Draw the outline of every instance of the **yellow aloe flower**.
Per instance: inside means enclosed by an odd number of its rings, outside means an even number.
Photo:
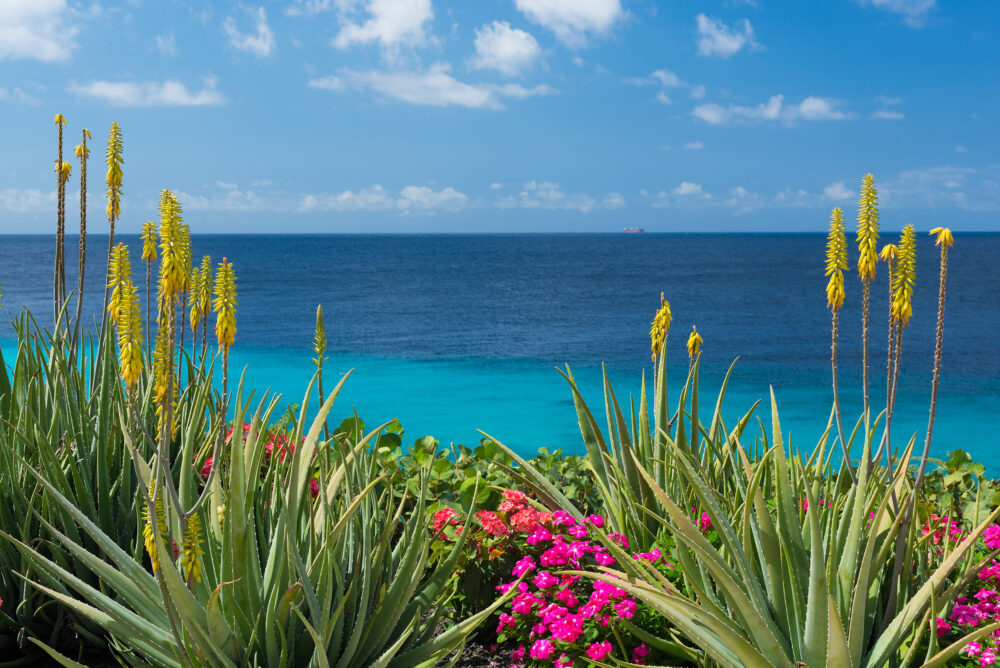
[[[698,355],[703,339],[697,331],[695,326],[692,326],[692,331],[686,344],[690,359],[694,359],[694,357]]]
[[[181,206],[172,193],[168,190],[162,190],[159,209],[161,218],[159,231],[161,255],[159,294],[162,310],[167,302],[177,299],[188,277],[185,267],[182,246],[184,238]]]
[[[65,125],[66,121],[65,117],[61,114],[55,114],[54,124],[59,125]]]
[[[193,268],[190,282],[191,288],[195,297],[191,299],[190,314],[190,324],[192,331],[197,332],[199,326],[203,315],[201,308],[201,303],[197,296],[200,289],[202,280],[199,268]]]
[[[112,250],[111,262],[109,266],[109,278],[108,287],[112,289],[107,309],[113,322],[118,323],[120,316],[123,288],[126,282],[131,282],[131,268],[128,247],[119,242]]]
[[[862,281],[870,281],[874,279],[876,271],[876,265],[878,257],[876,249],[879,227],[879,218],[877,193],[874,183],[874,178],[872,174],[867,174],[863,180],[859,202],[857,234],[857,240],[860,253],[858,261],[858,267],[859,275]]]
[[[108,200],[107,213],[108,220],[117,220],[120,215],[120,202],[122,187],[123,142],[120,127],[117,122],[113,122],[110,129],[106,152],[106,160],[108,167],[106,178],[106,192]]]
[[[906,327],[912,312],[912,296],[915,280],[916,252],[915,233],[912,225],[907,225],[904,229],[900,239],[898,257],[892,279],[892,296],[891,313],[893,318],[899,321],[902,326]]]
[[[143,245],[141,259],[149,263],[156,261],[157,257],[157,225],[152,221],[148,221],[143,224],[141,238]]]
[[[224,257],[216,272],[214,289],[215,299],[213,304],[216,315],[216,321],[215,330],[219,344],[226,355],[234,342],[236,330],[235,308],[238,304],[236,290],[236,281],[232,266]]]
[[[670,305],[664,298],[664,293],[661,292],[661,304],[651,324],[650,334],[652,355],[654,361],[659,353],[666,337],[672,320]]]
[[[143,367],[142,346],[143,342],[142,331],[142,316],[136,287],[129,277],[123,284],[117,323],[119,346],[119,363],[121,376],[127,387],[132,387],[138,379]]]
[[[848,270],[847,249],[847,243],[845,233],[845,226],[841,209],[839,207],[832,210],[831,215],[830,229],[828,235],[826,254],[826,268],[825,275],[830,277],[826,288],[828,305],[832,309],[837,310],[842,306],[845,294],[844,290],[843,271]]]
[[[941,227],[930,230],[929,234],[937,236],[935,243],[936,246],[942,246],[946,248],[952,247],[954,243],[953,235],[949,228]]]
[[[190,582],[192,578],[201,583],[201,557],[205,554],[202,548],[203,536],[200,516],[196,511],[187,521],[187,525],[180,552],[180,564],[186,581]]]
[[[58,181],[61,183],[66,183],[69,179],[72,169],[71,163],[65,161],[56,166],[55,171],[57,174]]]
[[[885,245],[884,245],[879,254],[879,258],[883,261],[888,262],[895,262],[898,256],[898,249],[896,245],[890,243]]]
[[[206,319],[212,307],[213,274],[212,261],[210,255],[204,255],[201,262],[200,271],[201,285],[195,287],[195,293],[194,298],[200,302],[200,311]]]
[[[155,542],[154,523],[162,541],[166,544],[168,536],[162,494],[156,495],[156,483],[150,488],[150,495],[157,497],[155,503],[155,509],[151,509],[150,504],[145,502],[142,514],[142,519],[144,523],[143,535],[145,548],[150,557],[154,574],[158,569],[160,564]]]

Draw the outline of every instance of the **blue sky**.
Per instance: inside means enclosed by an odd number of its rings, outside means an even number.
[[[862,175],[874,172],[882,197],[884,227],[949,225],[958,230],[1000,230],[1000,160],[997,156],[1000,3],[923,0],[735,0],[692,2],[610,0],[287,0],[262,4],[137,0],[121,3],[56,0],[0,0],[0,232],[52,232],[54,214],[55,112],[67,116],[67,156],[85,127],[95,135],[90,185],[92,231],[100,231],[103,146],[111,120],[121,122],[126,142],[125,193],[119,230],[131,232],[152,216],[160,188],[177,191],[194,232],[260,232],[618,231],[627,224],[653,231],[823,231],[832,206],[842,205],[852,218]],[[76,185],[69,196],[70,220],[75,216]]]

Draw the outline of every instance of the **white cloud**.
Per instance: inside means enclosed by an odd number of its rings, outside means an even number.
[[[460,106],[472,108],[502,109],[501,98],[508,97],[519,99],[540,95],[547,95],[557,92],[548,86],[540,85],[529,88],[516,84],[497,85],[491,84],[470,84],[455,79],[450,73],[450,66],[445,63],[438,63],[423,71],[405,71],[383,72],[379,71],[359,72],[344,69],[341,73],[347,84],[358,89],[370,89],[382,97],[423,106]],[[319,85],[324,79],[316,79],[309,82],[312,87],[330,87]]]
[[[516,7],[532,21],[552,31],[561,42],[572,48],[578,48],[584,46],[591,35],[605,35],[618,22],[624,18],[625,13],[619,0],[515,0]]]
[[[229,16],[223,23],[223,28],[230,41],[230,45],[239,50],[248,52],[260,57],[268,57],[275,48],[275,41],[273,33],[269,27],[265,9],[261,7],[255,12],[251,12],[255,18],[255,32],[244,33],[240,31],[234,18]]]
[[[200,106],[225,104],[225,98],[216,88],[217,80],[213,77],[207,77],[201,90],[192,92],[183,84],[175,80],[135,82],[94,81],[85,85],[73,83],[69,86],[69,91],[80,97],[90,97],[105,101],[113,106]]]
[[[692,115],[708,124],[721,125],[743,122],[781,121],[789,124],[799,120],[844,120],[854,116],[850,113],[839,109],[841,102],[834,99],[811,96],[807,97],[797,104],[785,105],[783,95],[773,95],[767,102],[752,106],[747,106],[731,104],[727,107],[712,103],[700,105],[694,108]]]
[[[842,181],[837,181],[825,187],[823,192],[826,197],[833,200],[845,200],[851,198],[853,193],[848,189]]]
[[[683,144],[683,148],[689,150],[703,150],[706,146],[700,141],[694,141]]]
[[[706,89],[704,85],[700,84],[695,86],[691,88],[690,94],[691,98],[696,99],[703,99],[706,93]]]
[[[956,145],[954,148],[955,153],[962,154],[968,153],[968,149],[966,146],[960,145]]]
[[[397,211],[404,214],[412,212],[456,211],[466,207],[469,200],[465,194],[451,187],[435,190],[425,186],[405,186],[396,196],[377,184],[371,187],[354,192],[350,190],[335,194],[304,195],[300,200],[299,211]]]
[[[709,17],[704,14],[699,14],[696,18],[698,36],[697,45],[699,54],[705,56],[715,56],[727,58],[745,48],[754,48],[759,46],[756,42],[753,29],[748,19],[744,19],[733,27],[729,27],[717,19]]]
[[[873,112],[871,116],[873,119],[888,120],[905,120],[905,115],[901,112],[890,110],[878,110]]]
[[[708,197],[707,193],[704,192],[702,186],[698,184],[686,181],[682,183],[672,191],[675,195],[682,196],[699,196]]]
[[[657,101],[661,102],[662,104],[669,105],[673,103],[673,102],[667,94],[667,93],[663,91],[659,91],[656,96]]]
[[[624,197],[619,193],[608,193],[599,201],[590,195],[567,193],[562,190],[560,184],[548,181],[541,182],[532,180],[524,184],[520,192],[515,196],[506,196],[497,201],[496,205],[500,208],[521,208],[555,210],[575,210],[586,214],[596,208],[619,208],[624,206]]]
[[[861,4],[898,14],[903,18],[904,22],[912,27],[919,27],[923,25],[931,11],[936,8],[936,0],[858,0]]]
[[[639,86],[659,85],[665,88],[679,87],[684,85],[683,81],[674,73],[668,70],[662,69],[654,70],[648,77],[633,77],[625,79],[625,83],[632,85]]]
[[[957,209],[971,211],[1000,211],[1000,166],[992,165],[983,169],[947,166],[921,168],[901,171],[898,176],[885,182],[880,190],[880,198],[885,208]]]
[[[34,106],[41,104],[41,100],[25,92],[19,87],[15,87],[12,89],[0,88],[0,100],[10,100],[22,104]]]
[[[173,57],[178,55],[179,53],[174,33],[172,31],[163,35],[157,35],[155,38],[155,49],[165,56]]]
[[[345,82],[338,76],[331,75],[324,77],[312,79],[308,82],[308,87],[329,90],[337,92],[345,90],[346,86]]]
[[[43,191],[35,189],[1,188],[0,193],[0,211],[6,211],[16,213],[31,213],[52,211],[56,205],[56,191]]]
[[[65,0],[0,0],[0,60],[11,59],[34,59],[47,63],[68,61],[77,45],[75,39],[79,30],[66,20],[72,14]]]
[[[331,42],[336,48],[344,49],[356,44],[364,44],[378,42],[389,59],[394,58],[400,46],[421,46],[429,41],[425,25],[433,19],[431,0],[335,0],[343,27]],[[352,20],[361,11],[369,17],[361,24]]]
[[[541,55],[541,49],[537,41],[531,34],[519,29],[512,29],[508,22],[495,21],[476,30],[475,46],[477,54],[472,63],[475,69],[492,69],[509,76],[515,76],[530,68]]]
[[[177,192],[178,199],[186,210],[223,211],[251,211],[286,210],[288,208],[273,200],[263,198],[251,189],[242,190],[235,184],[218,181],[214,184],[223,192],[211,193],[207,195],[199,195],[183,192]]]
[[[498,182],[494,182],[489,184],[489,188],[492,190],[498,190],[503,188],[504,184]]]

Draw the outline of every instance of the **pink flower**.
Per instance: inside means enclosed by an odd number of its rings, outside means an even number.
[[[996,549],[1000,548],[1000,525],[994,524],[986,529],[983,534],[983,541],[989,549]]]
[[[655,565],[657,561],[661,558],[662,552],[658,548],[654,548],[651,552],[640,553],[633,555],[633,559],[637,560],[641,559],[646,560],[650,563]]]
[[[606,641],[602,643],[593,643],[587,647],[586,652],[587,656],[592,659],[597,661],[605,659],[612,649],[610,642]]]
[[[525,504],[527,497],[523,491],[507,489],[502,492],[505,500],[518,505]]]
[[[553,520],[553,524],[556,526],[562,526],[571,527],[576,524],[575,519],[567,511],[561,510],[557,510],[552,514]]]
[[[476,513],[477,518],[483,527],[488,536],[502,536],[507,534],[508,530],[497,514],[492,512],[481,510]]]
[[[540,571],[533,580],[533,582],[538,589],[548,589],[559,584],[560,579],[552,575],[547,571]]]
[[[203,479],[208,479],[210,475],[212,470],[214,457],[210,456],[205,462],[201,471],[201,475]]]
[[[578,524],[570,527],[567,533],[571,536],[577,539],[582,539],[588,537],[588,531],[583,526]]]
[[[643,665],[645,662],[645,658],[651,651],[645,643],[641,643],[633,652],[631,662],[638,665]]]
[[[617,561],[615,559],[606,553],[602,552],[594,552],[594,558],[597,563],[601,565],[610,565],[615,563]]]
[[[526,556],[517,562],[513,571],[514,577],[520,577],[525,574],[536,568],[536,565],[531,556]]]
[[[599,528],[603,528],[605,524],[605,519],[601,516],[596,514],[592,514],[587,516],[586,520],[590,522],[594,527]]]
[[[523,661],[526,653],[523,643],[512,653],[512,659],[516,662],[514,663],[519,663]]]
[[[702,532],[707,532],[713,525],[711,519],[707,513],[703,512],[699,521],[699,527]]]
[[[552,541],[553,537],[549,531],[543,527],[537,527],[525,540],[530,545],[538,545],[539,543]]]
[[[439,533],[446,524],[458,524],[457,520],[453,519],[458,515],[455,511],[449,508],[445,508],[436,512],[434,517],[433,526],[434,533]]]
[[[556,662],[555,664],[557,668],[571,668],[573,665],[573,659],[568,656],[567,654],[563,653]]]
[[[995,664],[997,659],[995,650],[991,648],[987,649],[984,649],[980,655],[979,662],[980,666],[986,666]]]
[[[544,639],[537,640],[531,647],[530,652],[531,658],[542,660],[548,659],[554,652],[555,648],[551,641]]]
[[[568,608],[576,608],[578,601],[571,590],[567,588],[563,588],[558,591],[555,598]]]
[[[615,610],[619,617],[626,618],[632,618],[636,610],[637,606],[634,600],[630,599],[627,599],[622,601],[615,606]]]
[[[979,655],[982,649],[982,647],[980,643],[971,642],[963,648],[960,652],[965,653],[969,656],[975,657]]]
[[[623,535],[619,533],[609,533],[608,537],[618,543],[624,549],[629,549],[629,544],[628,539]]]

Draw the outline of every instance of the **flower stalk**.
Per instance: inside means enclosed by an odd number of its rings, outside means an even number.
[[[870,318],[869,307],[871,283],[875,280],[878,257],[876,247],[878,239],[879,225],[878,198],[873,175],[869,173],[864,177],[861,189],[857,221],[857,240],[859,251],[858,267],[859,277],[862,283],[862,326],[863,406],[865,422],[865,434],[868,439],[870,415],[868,342],[869,338]]]
[[[844,435],[839,398],[837,351],[838,347],[839,312],[844,302],[845,294],[843,272],[848,269],[847,246],[845,227],[842,210],[838,207],[832,210],[827,242],[825,275],[829,278],[826,289],[827,305],[831,312],[831,363],[834,412],[844,464],[852,479],[857,481]]]

